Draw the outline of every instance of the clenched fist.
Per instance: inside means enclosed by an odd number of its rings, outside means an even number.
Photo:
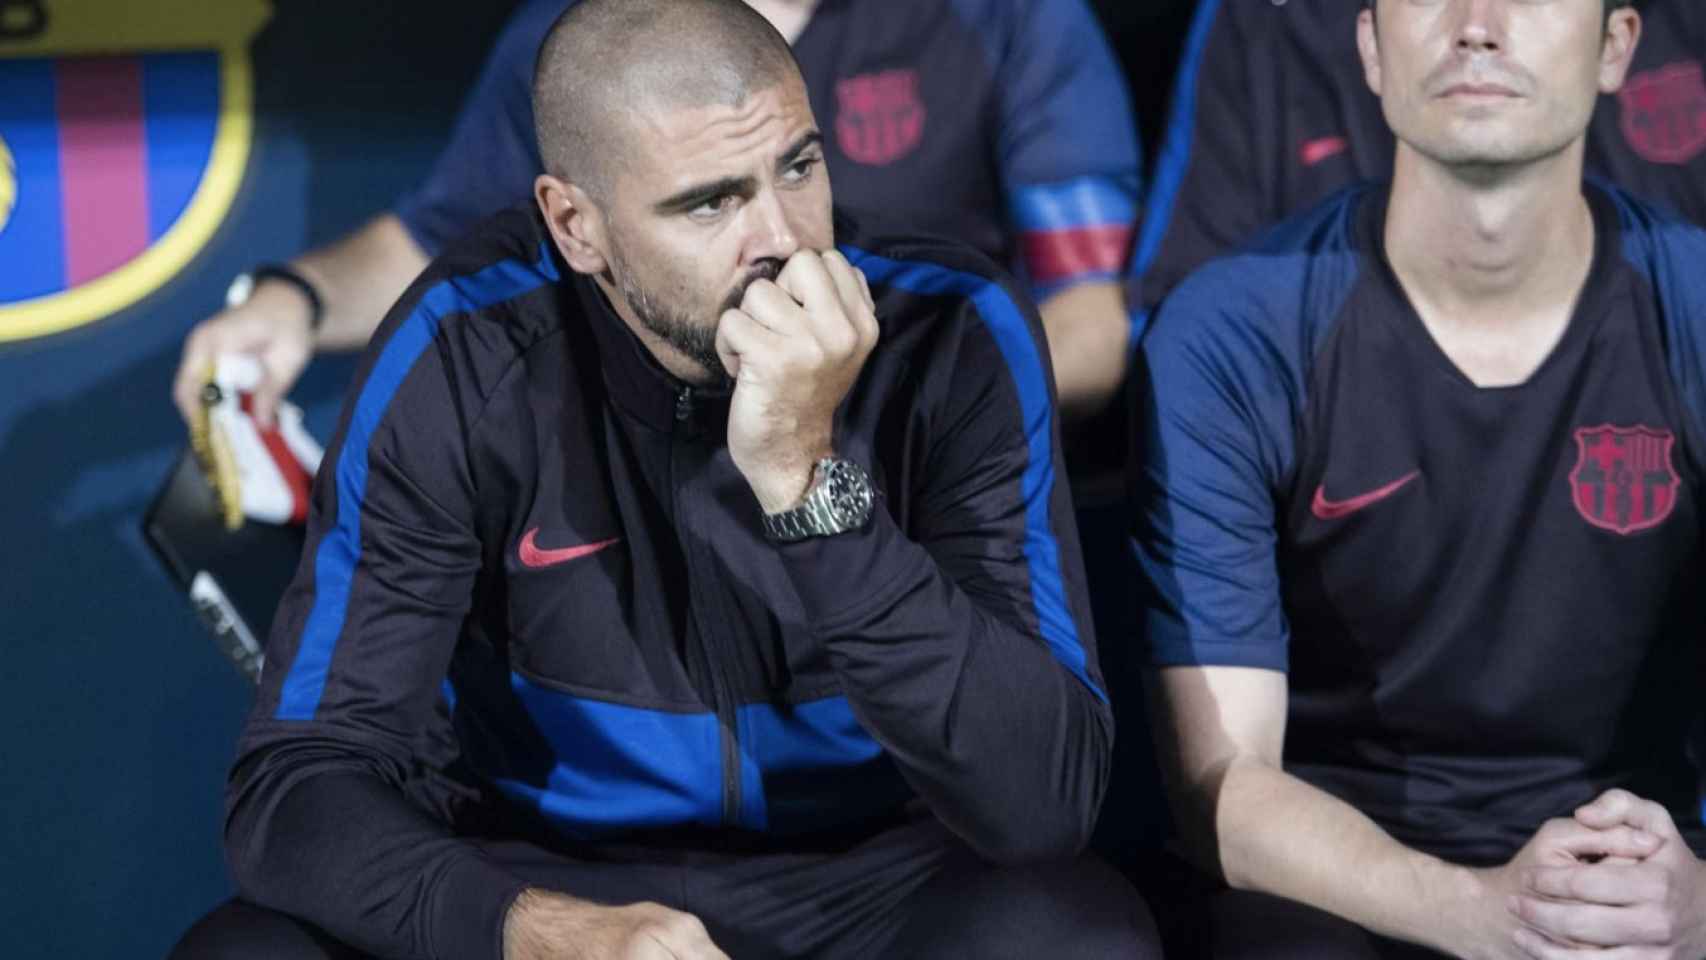
[[[833,416],[879,338],[873,302],[865,276],[836,251],[801,251],[791,257],[774,281],[758,280],[749,285],[739,306],[721,315],[715,346],[724,366],[735,380],[728,425],[728,444],[732,459],[747,480],[765,513],[775,513],[796,506],[809,486],[814,462],[833,453]]]
[[[504,924],[504,960],[730,960],[710,939],[702,923],[694,916],[652,902],[610,907],[583,901],[565,895],[529,889],[523,892],[511,907]]]

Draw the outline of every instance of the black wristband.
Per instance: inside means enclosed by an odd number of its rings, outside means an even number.
[[[285,264],[268,263],[259,265],[249,271],[249,276],[257,287],[263,280],[274,279],[290,284],[300,291],[307,300],[310,307],[310,328],[312,332],[318,332],[324,320],[324,307],[323,302],[314,286],[307,278],[290,266]]]

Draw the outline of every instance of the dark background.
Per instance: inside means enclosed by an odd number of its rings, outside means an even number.
[[[135,307],[71,332],[0,346],[0,656],[0,952],[7,957],[160,957],[197,916],[231,893],[219,848],[222,782],[251,688],[221,656],[140,537],[140,517],[185,440],[167,394],[183,336],[192,324],[216,308],[231,277],[259,261],[277,260],[338,236],[386,206],[424,173],[512,2],[462,3],[380,0],[341,4],[280,0],[255,45],[256,139],[241,191],[218,234],[177,278]],[[1147,154],[1153,155],[1190,0],[1095,0],[1130,78]],[[316,361],[294,395],[319,435],[328,436],[354,359],[333,356]]]

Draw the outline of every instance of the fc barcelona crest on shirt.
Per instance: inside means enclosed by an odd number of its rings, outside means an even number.
[[[1674,436],[1670,431],[1641,426],[1629,427],[1603,426],[1579,428],[1575,433],[1579,459],[1570,475],[1574,505],[1583,518],[1595,526],[1624,535],[1657,526],[1674,511],[1680,479],[1672,463]]]
[[[1680,62],[1628,78],[1620,93],[1623,132],[1631,147],[1643,158],[1653,163],[1682,165],[1706,152],[1706,75],[1700,62]]]
[[[252,124],[249,43],[269,16],[265,0],[0,0],[0,331],[0,343],[58,332],[110,315],[142,299],[179,272],[211,238],[230,207],[248,159]]]
[[[843,154],[857,163],[874,166],[888,165],[911,152],[921,141],[927,117],[918,89],[919,85],[916,70],[894,69],[840,80],[836,85],[838,111],[835,124],[838,144]]]

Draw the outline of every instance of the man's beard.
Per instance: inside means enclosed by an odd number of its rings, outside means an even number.
[[[640,283],[635,270],[612,236],[611,258],[613,270],[620,292],[645,328],[702,367],[713,385],[726,387],[734,383],[716,349],[718,321],[724,311],[740,307],[748,286],[757,279],[773,279],[780,273],[782,263],[771,260],[760,261],[749,275],[731,291],[717,307],[710,323],[696,322],[690,310],[653,293]]]
[[[619,266],[619,290],[645,328],[702,367],[714,384],[725,385],[733,382],[716,349],[717,323],[699,324],[694,322],[688,312],[653,295],[638,285],[632,272]]]

